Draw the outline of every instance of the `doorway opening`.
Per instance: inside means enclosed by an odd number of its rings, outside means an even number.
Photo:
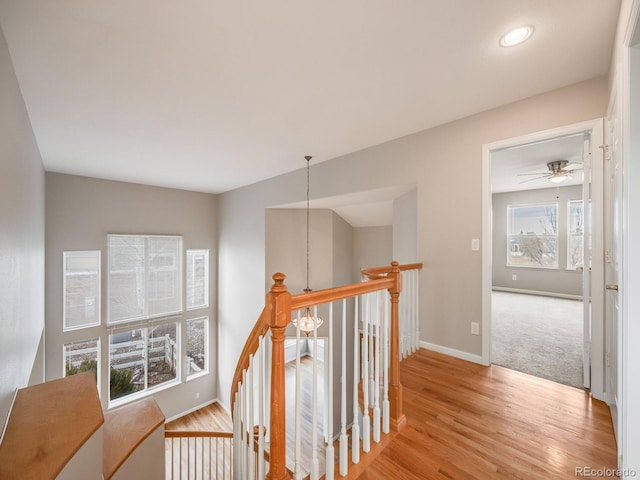
[[[500,365],[578,388],[592,388],[592,380],[596,378],[594,395],[601,394],[602,364],[597,352],[602,350],[601,310],[602,293],[595,288],[602,273],[596,264],[601,251],[601,225],[602,193],[597,180],[602,178],[602,121],[598,120],[505,140],[483,146],[483,363]]]

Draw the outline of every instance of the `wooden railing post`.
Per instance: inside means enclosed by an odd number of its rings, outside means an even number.
[[[402,278],[398,262],[394,260],[391,264],[391,270],[387,276],[394,279],[394,285],[388,289],[391,299],[390,348],[389,384],[390,420],[391,427],[398,432],[406,423],[406,418],[403,412],[403,399],[402,386],[400,382],[400,361],[399,338],[399,298],[402,287]]]
[[[271,378],[270,417],[270,448],[269,471],[266,478],[273,480],[291,479],[286,467],[286,409],[285,386],[285,355],[284,348],[285,330],[291,319],[291,295],[284,284],[285,274],[277,273],[272,276],[274,283],[266,298],[266,305],[270,308],[269,317],[269,325],[271,330],[272,352]]]

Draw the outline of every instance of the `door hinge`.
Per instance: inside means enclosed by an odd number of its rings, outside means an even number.
[[[610,160],[611,158],[610,152],[610,148],[608,144],[604,144],[599,146],[603,151],[604,153],[605,160]]]

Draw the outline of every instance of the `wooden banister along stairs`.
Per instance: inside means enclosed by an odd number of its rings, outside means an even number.
[[[234,429],[233,440],[233,478],[246,479],[334,479],[337,469],[340,476],[347,476],[350,464],[357,464],[385,434],[400,430],[405,424],[399,362],[419,348],[418,300],[420,263],[404,265],[392,262],[390,266],[362,270],[364,282],[355,284],[292,295],[285,286],[285,274],[273,274],[274,283],[266,297],[264,309],[249,336],[238,361],[232,384],[231,399]],[[324,330],[324,356],[316,327],[310,337],[302,337],[298,321],[292,328],[295,332],[295,381],[286,382],[285,342],[286,332],[295,315],[299,317],[307,307],[328,318]],[[302,391],[301,383],[310,379],[302,377],[302,343],[311,344],[312,362],[311,392]],[[334,437],[334,409],[339,411],[339,432]],[[292,416],[287,410],[287,403],[295,409]],[[404,282],[407,292],[401,298]],[[305,406],[311,408],[311,412],[303,411]]]

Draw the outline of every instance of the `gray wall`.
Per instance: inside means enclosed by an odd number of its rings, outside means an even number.
[[[361,277],[360,273],[361,269],[369,267],[386,266],[394,259],[392,256],[392,243],[394,231],[393,227],[389,226],[378,226],[376,227],[358,227],[353,229],[353,250],[354,254],[353,261],[353,282],[359,282]]]
[[[567,201],[572,200],[581,200],[583,188],[579,185],[566,187],[541,189],[493,194],[492,232],[493,246],[492,244],[493,287],[499,287],[534,291],[538,292],[581,296],[582,292],[582,275],[574,270],[566,270],[567,256]],[[521,267],[507,267],[507,206],[531,203],[544,203],[547,202],[558,202],[558,239],[559,269],[541,269]],[[514,274],[518,277],[515,281],[511,278]]]
[[[482,238],[482,144],[575,123],[603,116],[607,102],[607,78],[601,77],[533,97],[312,166],[311,173],[314,182],[313,197],[319,198],[392,186],[414,184],[417,189],[417,259],[425,263],[420,283],[420,339],[428,344],[480,357],[483,337],[470,334],[470,322],[481,322],[482,310],[481,251],[471,251],[471,238]],[[236,360],[262,308],[264,299],[264,276],[246,274],[260,271],[265,266],[264,227],[264,208],[304,200],[304,191],[290,186],[304,184],[305,170],[297,171],[222,194],[219,203],[220,289],[219,293],[220,357]],[[220,391],[223,399],[228,394],[234,369],[220,370]],[[456,175],[450,175],[454,163]]]
[[[210,256],[210,307],[191,311],[179,316],[183,319],[208,315],[210,323],[210,374],[186,382],[183,374],[181,385],[155,393],[154,396],[167,419],[216,398],[217,362],[216,281],[217,262],[216,199],[214,195],[53,173],[46,173],[46,379],[60,378],[63,374],[62,348],[64,343],[102,336],[101,367],[101,395],[104,408],[108,404],[108,342],[106,322],[107,290],[106,273],[107,257],[106,244],[107,234],[170,234],[183,235],[183,249],[208,248]],[[62,254],[68,250],[101,250],[102,257],[102,326],[62,332]],[[186,332],[183,321],[182,339]]]
[[[414,263],[420,261],[417,256],[417,243],[418,239],[417,230],[417,221],[418,217],[417,210],[417,189],[413,189],[400,197],[394,200],[393,207],[393,259],[403,264],[410,263]]]
[[[4,36],[0,29],[0,333],[0,422],[0,426],[4,425],[15,390],[28,385],[31,373],[41,371],[38,365],[34,365],[44,325],[44,279],[45,175],[40,155],[11,61]],[[34,382],[43,380],[41,373],[33,378]]]

